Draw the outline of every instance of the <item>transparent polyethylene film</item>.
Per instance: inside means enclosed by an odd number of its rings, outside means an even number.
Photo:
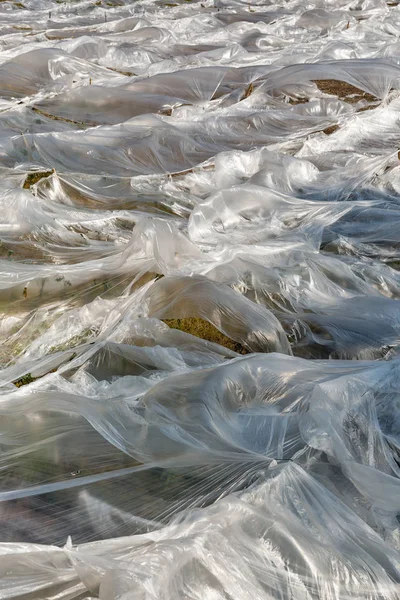
[[[0,0],[0,600],[400,600],[400,4],[382,0],[251,0],[87,0],[81,1]]]

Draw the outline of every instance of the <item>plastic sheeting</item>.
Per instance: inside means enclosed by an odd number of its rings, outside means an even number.
[[[400,164],[400,12],[396,3],[379,0],[244,1],[236,0],[129,0],[54,2],[47,0],[0,1],[0,598],[6,600],[395,600],[400,599]]]

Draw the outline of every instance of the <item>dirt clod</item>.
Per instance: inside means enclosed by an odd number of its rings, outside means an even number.
[[[324,133],[327,135],[330,135],[335,132],[339,129],[339,127],[336,123],[335,125],[330,126],[324,129],[323,132]]]

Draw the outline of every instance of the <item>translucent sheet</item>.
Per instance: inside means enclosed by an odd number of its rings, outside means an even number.
[[[46,0],[0,1],[0,600],[398,600],[400,596],[400,45],[400,10],[396,3],[379,0],[244,1],[238,0],[84,0],[61,2]]]

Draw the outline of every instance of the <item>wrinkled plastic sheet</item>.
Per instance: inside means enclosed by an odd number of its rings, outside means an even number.
[[[3,600],[397,600],[400,596],[400,164],[400,11],[396,4],[378,0],[243,2],[239,0],[93,1],[8,0],[0,3],[0,594]],[[207,338],[177,324],[203,322],[221,337]]]

